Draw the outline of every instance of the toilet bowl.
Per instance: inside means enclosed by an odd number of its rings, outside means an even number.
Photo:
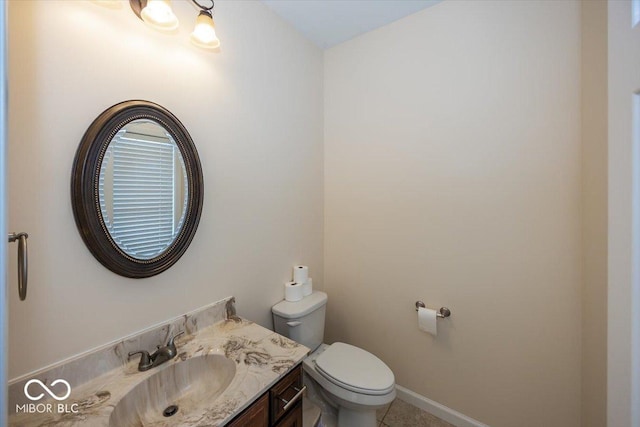
[[[343,343],[337,342],[331,345],[322,344],[319,348],[303,361],[304,372],[314,381],[318,384],[325,399],[331,404],[338,409],[338,426],[368,427],[376,425],[376,410],[385,406],[393,401],[396,396],[394,377],[392,371],[378,358],[362,349]]]
[[[376,410],[392,402],[396,396],[394,375],[390,368],[376,356],[355,346],[339,342],[329,345],[323,343],[325,308],[328,296],[324,293],[316,291],[311,295],[298,302],[281,301],[273,307],[274,324],[276,332],[286,336],[312,349],[312,353],[303,361],[303,370],[329,404],[336,408],[338,413],[338,427],[376,427]]]

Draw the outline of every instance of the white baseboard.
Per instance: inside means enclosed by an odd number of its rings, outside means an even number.
[[[458,427],[489,427],[489,426],[465,415],[416,393],[402,386],[396,385],[397,398],[401,400],[426,411]]]

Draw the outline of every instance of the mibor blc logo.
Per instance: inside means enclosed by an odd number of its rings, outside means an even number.
[[[52,381],[49,387],[41,381],[37,379],[31,379],[24,385],[24,394],[31,401],[36,402],[44,398],[46,393],[52,398],[59,402],[67,399],[71,393],[71,386],[65,379],[57,379]],[[16,413],[78,413],[78,404],[71,404],[71,405],[60,403],[29,403],[21,405],[16,404]],[[57,387],[58,383],[62,385]]]
[[[44,397],[44,393],[40,393],[40,394],[36,396],[32,396],[29,392],[29,386],[32,384],[39,384],[42,389],[46,392],[54,399],[60,401],[67,399],[71,393],[71,389],[70,385],[66,380],[62,379],[56,379],[51,383],[51,387],[53,387],[59,383],[64,384],[67,390],[65,394],[61,396],[58,396],[52,392],[52,390],[48,387],[41,381],[37,379],[32,379],[26,383],[24,387],[24,393],[27,398],[33,401],[38,401]]]

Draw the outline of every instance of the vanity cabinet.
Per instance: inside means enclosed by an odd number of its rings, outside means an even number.
[[[255,402],[232,421],[227,427],[264,427],[269,426],[269,405],[268,394],[265,394]]]
[[[286,413],[274,427],[302,427],[303,423],[302,402],[298,402],[291,410]]]
[[[300,364],[269,390],[270,402],[270,418],[271,426],[284,427],[302,427],[302,395],[298,396],[302,389],[302,367]]]
[[[302,427],[302,398],[300,395],[293,401],[302,389],[302,366],[299,365],[290,372],[257,400],[229,423],[226,427]]]

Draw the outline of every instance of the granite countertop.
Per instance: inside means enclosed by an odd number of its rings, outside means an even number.
[[[111,414],[116,404],[131,390],[142,381],[173,364],[182,363],[190,358],[215,354],[223,355],[237,365],[235,375],[225,391],[208,404],[197,402],[193,410],[156,422],[144,426],[162,427],[177,426],[222,426],[248,406],[293,368],[298,365],[309,352],[308,348],[250,321],[234,317],[220,321],[189,335],[184,335],[176,340],[179,355],[173,360],[144,372],[137,371],[138,357],[134,358],[123,366],[118,367],[73,388],[69,397],[62,402],[50,400],[38,403],[66,404],[68,408],[76,404],[77,413],[14,413],[9,419],[9,426],[109,427]]]

